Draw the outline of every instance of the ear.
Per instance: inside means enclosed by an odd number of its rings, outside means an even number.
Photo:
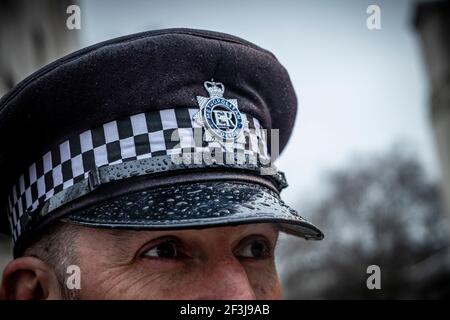
[[[4,270],[0,290],[0,300],[29,300],[62,299],[59,284],[54,270],[41,260],[34,257],[20,257],[10,262]]]

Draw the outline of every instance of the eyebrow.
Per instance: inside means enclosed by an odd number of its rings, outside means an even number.
[[[259,222],[261,223],[255,223],[245,224],[237,225],[244,227],[242,231],[243,232],[252,231],[255,225],[261,225],[270,227],[271,230],[277,233],[277,235],[279,234],[280,230],[276,223],[263,222]],[[262,231],[259,227],[257,231]]]

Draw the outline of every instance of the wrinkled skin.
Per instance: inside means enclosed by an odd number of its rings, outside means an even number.
[[[82,227],[76,239],[76,254],[78,258],[81,274],[81,289],[76,291],[76,297],[81,299],[281,299],[281,288],[274,261],[274,250],[278,235],[276,227],[270,224],[251,224],[232,227],[211,228],[198,230],[158,231],[135,231],[96,229]],[[15,260],[5,269],[0,296],[4,298],[15,299],[39,298],[44,299],[60,299],[55,273],[43,262],[36,258],[24,257]],[[15,267],[14,262],[23,259],[31,259],[31,261],[22,261],[22,265]]]

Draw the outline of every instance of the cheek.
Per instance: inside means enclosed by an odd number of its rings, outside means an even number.
[[[169,264],[156,264],[143,261],[131,265],[115,267],[104,264],[84,264],[82,268],[82,278],[80,299],[194,299],[205,296],[218,297],[222,294],[227,294],[231,291],[218,281],[217,273],[225,270],[215,269],[214,265]],[[275,265],[272,261],[265,263],[241,263],[242,276],[246,276],[256,299],[281,299],[281,290]],[[224,287],[224,292],[220,291],[219,287]],[[228,286],[232,280],[225,281]]]
[[[245,268],[247,276],[257,299],[282,299],[282,291],[276,267],[274,261],[263,266],[246,265]]]
[[[103,267],[99,268],[86,268],[86,272],[80,295],[80,299],[116,299],[120,300],[135,299],[185,299],[191,297],[196,292],[193,290],[193,284],[198,282],[196,276],[198,273],[180,265],[173,265],[171,264],[155,266],[144,262],[122,267],[108,268]]]

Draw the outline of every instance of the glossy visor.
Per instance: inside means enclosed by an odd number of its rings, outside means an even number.
[[[255,184],[236,181],[211,181],[205,182],[190,183],[145,190],[123,195],[67,216],[64,220],[85,226],[142,230],[192,229],[253,223],[276,223],[282,231],[308,239],[320,240],[324,237],[322,232],[289,207],[280,199],[278,194],[266,187]]]

